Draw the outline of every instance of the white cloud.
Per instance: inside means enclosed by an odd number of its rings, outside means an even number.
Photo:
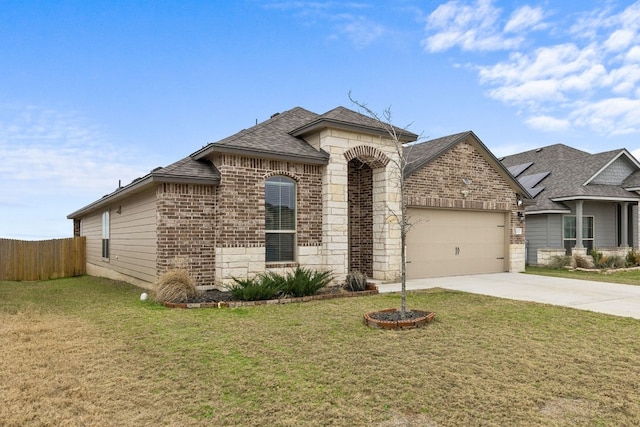
[[[462,1],[454,0],[443,4],[434,10],[427,20],[427,37],[422,41],[427,51],[438,52],[458,47],[464,50],[508,50],[508,55],[492,55],[490,63],[471,65],[471,69],[476,69],[481,83],[489,88],[486,95],[501,102],[519,107],[526,124],[533,128],[549,131],[564,131],[571,127],[583,127],[602,135],[615,135],[640,132],[640,12],[640,0],[615,13],[612,3],[580,15],[564,16],[550,14],[540,7],[525,5],[512,11],[504,11],[494,7],[491,0]],[[549,38],[530,38],[526,32],[547,27],[554,29],[550,43],[545,43]],[[527,42],[535,47],[530,51],[523,50],[520,35],[527,35]],[[509,17],[501,32],[499,26],[504,15]],[[545,22],[549,16],[555,16],[556,22]],[[575,19],[574,23],[567,28],[567,19]]]
[[[544,29],[547,25],[543,22],[544,14],[543,9],[524,6],[514,12],[502,29],[501,14],[502,10],[493,6],[493,0],[476,0],[474,4],[453,0],[437,7],[427,18],[426,29],[428,36],[421,42],[427,52],[441,52],[457,46],[465,51],[490,51],[515,49],[522,45],[525,40],[524,34],[526,31]]]
[[[543,23],[544,13],[541,7],[533,8],[527,5],[526,5],[513,12],[509,20],[504,28],[504,33],[519,32],[532,28],[537,30],[546,28],[548,26]]]
[[[126,183],[150,169],[141,158],[148,158],[126,148],[113,146],[99,129],[74,113],[65,113],[45,108],[5,106],[0,111],[0,178],[6,186],[2,196],[4,202],[18,203],[18,201],[45,195],[85,194],[99,198],[102,192],[115,190],[119,179]]]
[[[122,146],[112,143],[105,132],[78,114],[33,106],[0,105],[0,179],[3,183],[0,195],[0,236],[18,239],[40,239],[72,236],[72,223],[65,217],[71,212],[115,190],[121,178],[123,186],[134,178],[146,174],[151,168],[150,162],[155,160],[148,153],[142,154]]]
[[[563,131],[570,128],[570,122],[565,119],[559,119],[554,117],[546,116],[534,116],[536,117],[531,117],[524,122],[529,126],[534,129],[549,132]]]
[[[365,14],[373,8],[371,4],[363,2],[317,1],[283,1],[281,2],[264,2],[263,7],[269,10],[293,11],[295,17],[304,22],[305,25],[316,25],[328,28],[333,32],[326,39],[334,41],[340,40],[344,37],[357,48],[362,48],[370,45],[390,32],[386,27]]]
[[[359,48],[365,47],[370,45],[377,40],[384,36],[387,31],[384,26],[362,16],[355,16],[351,14],[342,14],[334,19],[338,22],[337,29],[340,33],[345,35],[350,42],[355,46]]]
[[[632,31],[624,29],[614,31],[604,43],[604,48],[610,51],[620,51],[629,47],[633,41],[635,37],[635,33]]]
[[[602,134],[621,135],[638,132],[640,131],[640,99],[618,98],[609,98],[589,103],[584,102],[573,110],[570,116],[573,123],[578,126],[582,126],[596,129]]]

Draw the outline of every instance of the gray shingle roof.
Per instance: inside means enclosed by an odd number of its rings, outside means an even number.
[[[526,164],[531,163],[517,178],[522,182],[540,177],[543,172],[548,174],[537,184],[533,184],[533,193],[543,188],[534,198],[535,204],[527,206],[527,211],[565,211],[569,208],[561,201],[565,199],[584,199],[639,200],[640,196],[636,193],[624,190],[622,185],[585,184],[599,171],[615,159],[623,150],[614,150],[596,154],[592,154],[560,144],[556,144],[537,149],[504,157],[501,162],[507,167],[513,170]],[[626,179],[632,181],[633,176]]]
[[[390,128],[385,124],[373,118],[355,111],[339,106],[319,116],[311,121],[291,130],[291,134],[297,136],[302,136],[310,132],[329,126],[347,129],[355,129],[365,133],[372,133],[376,135],[389,136],[389,132],[392,128],[400,142],[406,142],[415,141],[419,136],[402,128],[394,126]]]
[[[317,118],[318,115],[302,108],[298,107],[273,116],[268,120],[223,139],[209,144],[202,149],[192,154],[194,159],[203,159],[216,152],[239,153],[262,157],[289,159],[302,162],[319,163],[327,163],[329,155],[325,152],[317,150],[305,141],[290,134],[292,130]]]
[[[419,169],[444,153],[468,136],[474,134],[470,131],[466,131],[431,140],[425,142],[414,144],[409,144],[404,147],[403,152],[406,161],[405,176],[409,176]]]
[[[219,183],[220,179],[220,173],[211,162],[204,160],[196,160],[191,157],[187,157],[164,167],[155,169],[150,174],[160,177],[164,177],[198,179],[206,180]]]
[[[204,160],[195,160],[190,157],[186,157],[165,167],[160,167],[156,168],[146,175],[142,177],[134,179],[131,183],[121,187],[84,207],[68,215],[67,218],[71,219],[82,216],[83,214],[106,205],[114,201],[141,189],[150,184],[161,182],[190,183],[216,185],[220,183],[220,173],[211,162]]]

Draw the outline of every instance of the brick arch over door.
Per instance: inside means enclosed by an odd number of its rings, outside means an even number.
[[[345,157],[349,162],[356,159],[363,163],[367,164],[371,169],[386,167],[390,160],[388,156],[378,149],[374,147],[370,146],[361,145],[348,150],[344,154]]]

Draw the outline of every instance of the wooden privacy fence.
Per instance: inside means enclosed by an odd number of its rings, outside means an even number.
[[[43,280],[81,275],[86,273],[86,237],[76,237],[75,238],[59,239],[40,241],[25,241],[0,238],[0,280],[30,281]]]

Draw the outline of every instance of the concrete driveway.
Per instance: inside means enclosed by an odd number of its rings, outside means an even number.
[[[434,288],[442,288],[480,294],[509,299],[538,302],[615,315],[640,319],[640,286],[626,285],[580,280],[550,277],[518,273],[496,273],[488,274],[407,280],[407,290],[414,290]],[[379,292],[399,292],[401,288],[400,283],[378,285]]]

